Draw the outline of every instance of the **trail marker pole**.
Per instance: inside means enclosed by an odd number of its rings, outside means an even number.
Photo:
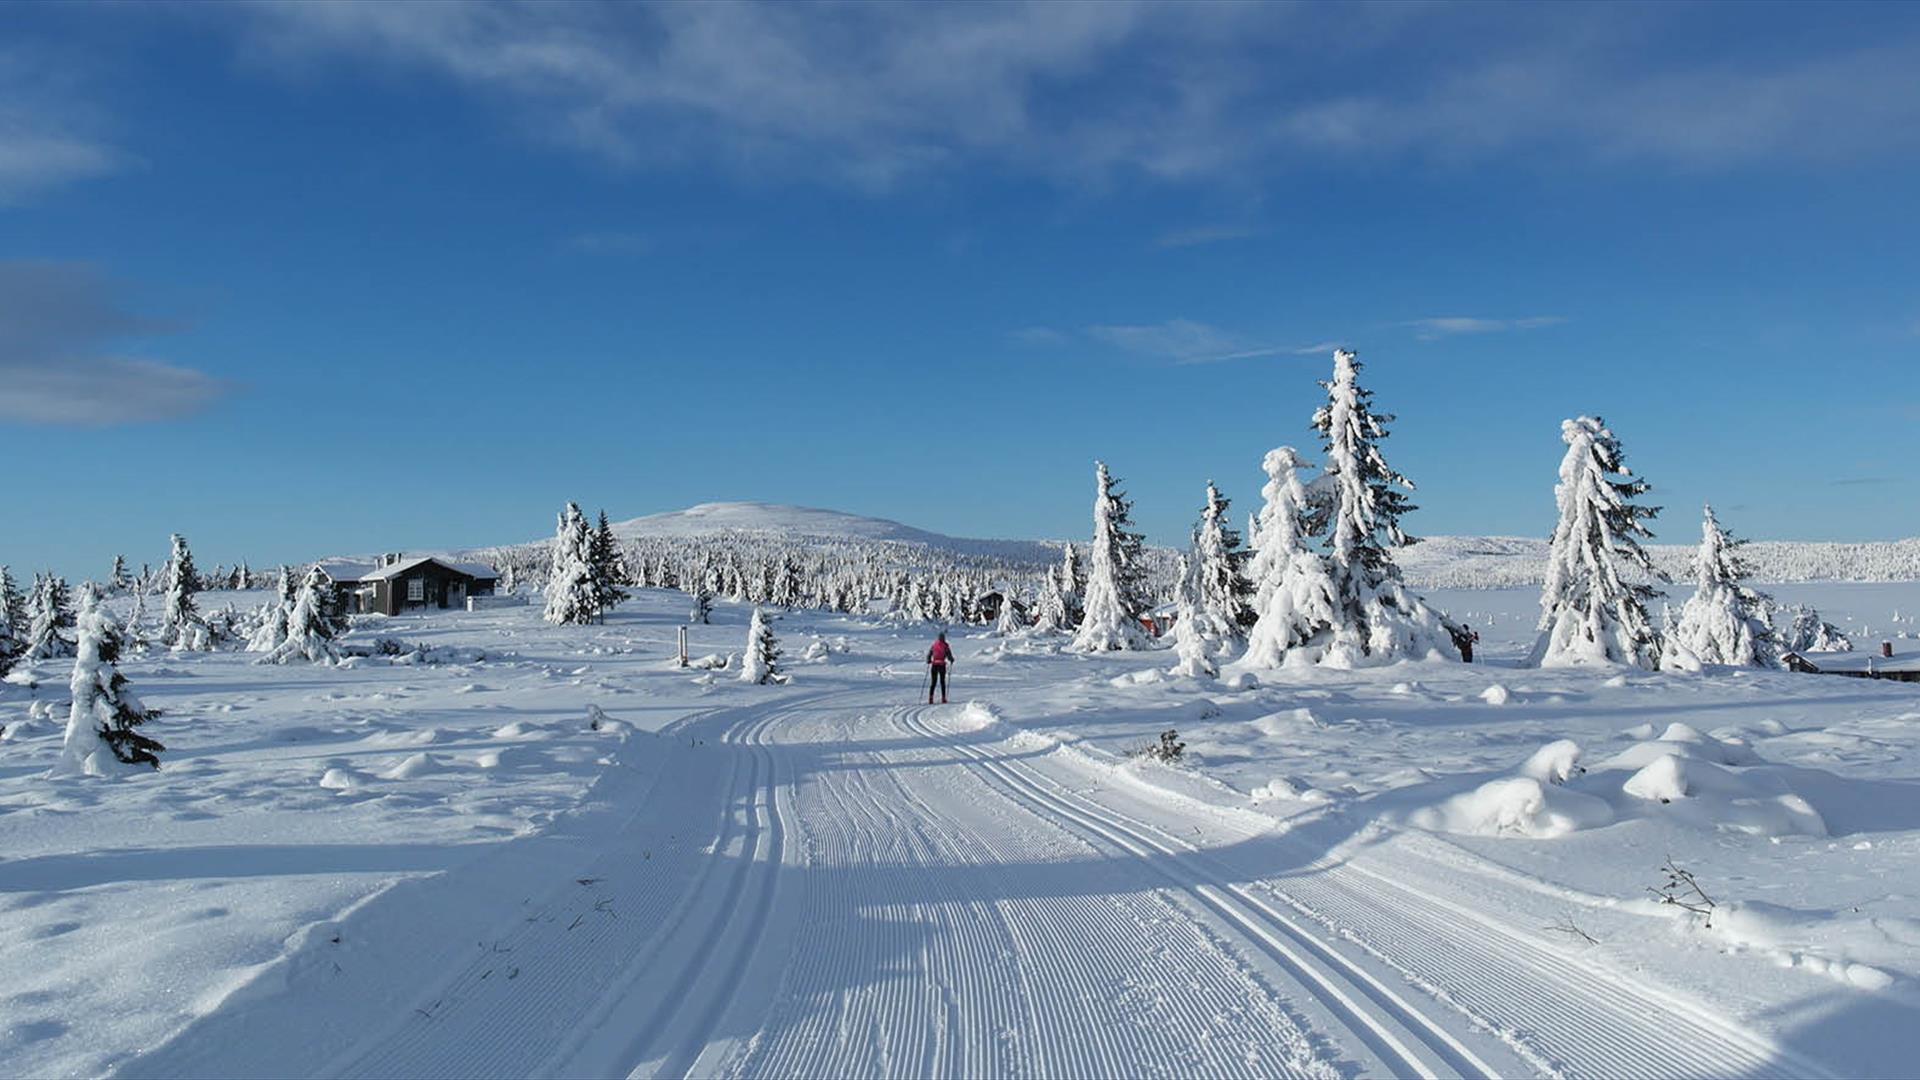
[[[688,651],[688,629],[682,625],[677,632],[677,658],[678,666],[682,668],[687,667],[689,662]]]

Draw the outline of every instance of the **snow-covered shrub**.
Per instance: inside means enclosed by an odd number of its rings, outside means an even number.
[[[335,629],[328,610],[331,593],[330,580],[319,566],[310,569],[288,614],[285,638],[275,649],[261,657],[256,663],[269,664],[285,664],[297,659],[318,663],[331,663],[339,660],[339,652],[334,643]]]
[[[788,677],[779,671],[780,651],[776,637],[763,611],[756,607],[751,618],[747,639],[747,646],[742,660],[739,679],[744,682],[763,684],[770,682],[785,684]]]
[[[1771,620],[1773,599],[1743,583],[1751,575],[1738,550],[1744,542],[1736,540],[1718,523],[1710,505],[1704,511],[1702,540],[1695,558],[1696,591],[1684,605],[1677,623],[1664,635],[1661,666],[1696,671],[1703,664],[1778,667],[1782,653]]]

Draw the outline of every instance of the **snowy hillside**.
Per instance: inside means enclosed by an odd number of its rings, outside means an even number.
[[[1540,584],[1547,561],[1548,542],[1543,538],[1455,536],[1434,536],[1395,554],[1409,584],[1429,588],[1498,588]],[[1766,582],[1859,581],[1880,582],[1920,580],[1920,538],[1888,542],[1832,542],[1754,541],[1743,550],[1757,580]],[[1694,545],[1650,545],[1646,547],[1655,564],[1677,580],[1687,580]]]
[[[1021,561],[1051,562],[1057,554],[1056,546],[1036,541],[959,538],[916,528],[895,521],[823,509],[751,501],[704,503],[681,510],[650,515],[615,523],[612,528],[620,539],[682,538],[741,533],[800,539],[823,539],[849,541],[880,541],[919,545],[959,554],[991,556]]]

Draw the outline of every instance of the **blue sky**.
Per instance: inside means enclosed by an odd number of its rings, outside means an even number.
[[[544,535],[564,499],[627,517],[714,499],[762,499],[872,513],[959,535],[1076,536],[1086,532],[1093,458],[1109,460],[1154,541],[1181,541],[1209,476],[1251,510],[1266,448],[1313,442],[1305,426],[1335,342],[1358,347],[1380,407],[1399,414],[1388,458],[1420,485],[1415,533],[1547,533],[1561,417],[1603,414],[1667,508],[1662,539],[1689,542],[1706,498],[1738,533],[1765,538],[1887,538],[1920,534],[1912,449],[1920,422],[1920,10],[1908,5],[1527,6],[238,4],[8,6],[0,15],[0,444],[10,463],[0,562],[94,576],[115,552],[158,563],[169,531],[185,531],[204,563],[511,541]]]

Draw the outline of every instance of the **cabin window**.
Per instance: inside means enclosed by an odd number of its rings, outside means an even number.
[[[424,579],[416,578],[407,581],[407,597],[409,602],[424,602]]]

